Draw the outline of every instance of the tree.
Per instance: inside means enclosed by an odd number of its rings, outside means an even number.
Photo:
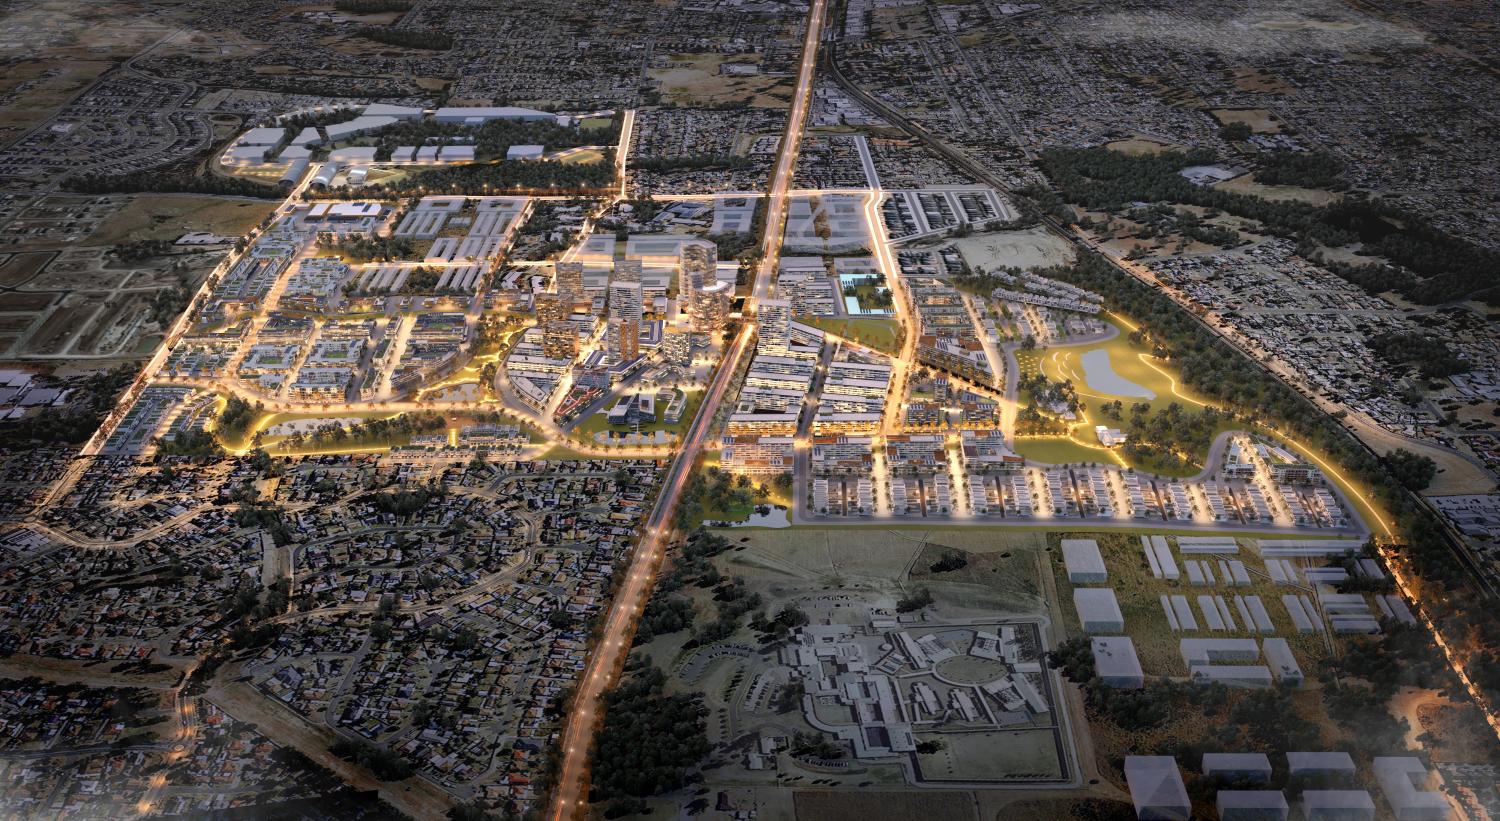
[[[415,769],[395,752],[363,740],[352,740],[341,738],[328,748],[330,752],[344,759],[353,761],[370,770],[375,777],[383,781],[400,781],[413,775]]]
[[[574,626],[574,619],[565,609],[557,608],[550,613],[547,620],[550,627],[556,630],[567,630]]]
[[[932,604],[934,599],[927,587],[918,587],[913,593],[899,600],[897,604],[897,612],[906,613],[920,610]]]
[[[1242,142],[1248,139],[1252,135],[1252,130],[1248,124],[1243,122],[1231,122],[1222,126],[1219,132],[1220,137],[1230,142]]]
[[[778,614],[775,621],[790,629],[794,629],[806,625],[809,621],[809,617],[800,609],[793,605],[789,604],[782,609]]]
[[[640,798],[672,792],[686,786],[690,770],[700,764],[713,749],[706,736],[706,708],[697,694],[665,694],[665,673],[634,655],[620,684],[605,696],[604,721],[600,727],[591,780],[591,801],[630,797]]]
[[[1401,485],[1412,491],[1420,491],[1428,487],[1436,474],[1436,465],[1430,458],[1398,448],[1397,450],[1387,453],[1383,461],[1387,468]]]

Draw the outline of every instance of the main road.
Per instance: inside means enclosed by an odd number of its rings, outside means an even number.
[[[672,466],[610,608],[603,630],[577,685],[561,741],[562,762],[553,792],[552,820],[562,821],[585,814],[588,801],[588,764],[596,731],[602,719],[602,697],[622,669],[629,654],[638,619],[649,597],[671,534],[676,507],[714,422],[720,404],[750,345],[754,324],[747,320],[729,347]],[[813,0],[810,8],[796,86],[778,158],[770,183],[761,264],[743,313],[751,317],[756,301],[768,297],[778,262],[797,151],[808,107],[827,0]]]

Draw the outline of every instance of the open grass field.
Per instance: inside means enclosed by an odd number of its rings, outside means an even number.
[[[1118,425],[1095,410],[1103,404],[1120,400],[1126,408],[1143,401],[1158,413],[1174,403],[1188,413],[1200,412],[1207,400],[1181,388],[1170,364],[1154,358],[1147,347],[1128,339],[1132,326],[1116,317],[1106,315],[1104,319],[1120,331],[1115,337],[1096,343],[1016,352],[1022,375],[1041,373],[1053,381],[1071,381],[1084,408],[1067,439],[1051,437],[1018,437],[1018,452],[1039,461],[1066,462],[1117,462],[1153,472],[1184,476],[1196,474],[1206,453],[1197,455],[1195,462],[1168,470],[1158,465],[1126,463],[1123,453],[1101,449],[1094,428],[1098,424]],[[1235,426],[1224,424],[1223,431]]]
[[[686,391],[686,402],[683,414],[677,423],[668,423],[660,418],[666,408],[665,403],[658,403],[657,408],[658,418],[656,422],[640,425],[639,430],[643,433],[650,433],[658,431],[668,431],[681,437],[690,425],[702,402],[705,393],[700,389]],[[610,425],[606,413],[602,411],[591,415],[582,420],[574,430],[577,435],[587,438],[604,431],[611,431],[623,433],[633,432],[636,428],[630,425]]]
[[[802,790],[794,793],[796,821],[887,821],[926,818],[948,821],[976,821],[978,817],[970,795],[964,792],[931,790],[906,792],[872,791],[867,792]]]
[[[1281,601],[1282,594],[1306,592],[1273,583],[1265,571],[1265,565],[1253,548],[1254,538],[1240,538],[1241,550],[1234,558],[1244,563],[1252,581],[1249,587],[1190,586],[1185,571],[1180,580],[1155,579],[1143,554],[1139,535],[1114,532],[1085,534],[1097,542],[1109,573],[1108,586],[1115,590],[1127,631],[1132,638],[1146,677],[1188,675],[1180,654],[1179,639],[1202,636],[1249,638],[1260,635],[1248,630],[1234,605],[1233,596],[1259,595],[1274,625],[1275,635],[1287,639],[1309,680],[1315,679],[1320,665],[1329,657],[1329,647],[1323,633],[1300,635]],[[1059,547],[1049,556],[1063,610],[1063,624],[1069,635],[1079,635],[1082,629],[1071,601],[1071,589]],[[1237,630],[1209,633],[1197,601],[1197,595],[1224,595],[1236,624]],[[1158,598],[1162,595],[1185,595],[1198,621],[1199,631],[1173,632]],[[1304,566],[1317,566],[1317,560],[1295,560]],[[1210,556],[1185,557],[1178,558],[1214,559]]]
[[[879,529],[819,528],[796,527],[779,529],[722,530],[724,535],[739,544],[719,560],[722,573],[744,577],[749,587],[771,598],[788,591],[824,588],[857,588],[898,598],[920,586],[931,590],[945,616],[992,617],[998,614],[1032,615],[1044,609],[1039,596],[1039,559],[1046,537],[1038,531],[1005,531],[974,528],[941,530],[920,527]],[[966,557],[968,565],[957,570],[933,573],[930,565],[954,551]]]
[[[1281,133],[1281,124],[1268,109],[1213,109],[1210,113],[1222,124],[1227,125],[1231,123],[1243,123],[1249,126],[1254,133],[1263,134]]]
[[[1105,145],[1107,149],[1134,156],[1159,154],[1181,149],[1179,146],[1142,138],[1133,138],[1110,142]]]
[[[544,461],[566,461],[591,460],[599,457],[584,453],[563,445],[554,445],[540,455],[538,459]],[[633,458],[627,453],[623,453],[614,457],[602,457],[605,458],[615,458],[626,459]]]
[[[1018,436],[1015,440],[1015,449],[1022,457],[1046,464],[1063,464],[1096,463],[1111,465],[1119,463],[1112,452],[1096,444],[1090,445],[1073,438],[1055,435]],[[1092,429],[1076,435],[1093,437]]]
[[[91,245],[111,245],[134,240],[174,240],[185,233],[202,231],[224,236],[238,236],[248,232],[276,207],[276,202],[180,195],[143,195],[137,197],[104,222],[85,242]]]
[[[909,575],[912,582],[926,586],[942,600],[995,613],[1031,615],[1044,609],[1038,584],[1040,569],[1038,561],[1045,542],[1041,533],[1023,534],[983,534],[980,539],[967,538],[954,532],[924,534],[925,545],[913,561]],[[966,560],[965,566],[954,570],[934,570],[934,565],[945,557],[957,554]]]
[[[1324,206],[1339,201],[1343,194],[1322,190],[1280,185],[1267,185],[1255,181],[1253,174],[1245,174],[1214,185],[1216,189],[1257,196],[1269,200],[1279,200],[1299,202],[1317,206]]]
[[[825,331],[889,354],[899,353],[898,331],[901,323],[893,319],[845,318],[802,316],[796,320]]]
[[[1052,730],[1029,729],[1025,730],[995,730],[979,732],[933,734],[932,738],[941,738],[944,748],[932,754],[919,754],[916,760],[924,779],[940,781],[1007,780],[1032,778],[1054,780],[1063,776]],[[925,736],[919,735],[919,740],[926,740]]]
[[[649,76],[659,83],[662,95],[667,100],[682,106],[706,106],[743,101],[754,107],[767,108],[785,108],[789,106],[790,80],[785,77],[762,75],[737,76],[720,74],[720,66],[726,62],[743,62],[715,53],[670,54],[667,66],[649,69]]]
[[[559,160],[564,164],[577,164],[582,165],[599,163],[604,161],[605,157],[604,153],[596,149],[588,149],[571,153]]]

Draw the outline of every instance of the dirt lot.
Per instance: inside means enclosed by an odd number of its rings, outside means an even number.
[[[113,671],[118,662],[83,662],[19,654],[0,660],[0,678],[13,678],[22,679],[33,677],[60,684],[82,683],[91,686],[109,686],[163,688],[175,685],[182,672],[175,667],[143,674]]]
[[[49,262],[56,256],[55,252],[24,252],[12,255],[0,265],[0,287],[15,287],[23,284],[44,270]]]
[[[237,236],[246,233],[274,209],[276,203],[269,201],[177,195],[146,195],[135,198],[102,224],[85,242],[92,245],[111,245],[134,240],[173,240],[185,233],[203,231],[221,235]]]
[[[686,106],[703,106],[745,100],[749,100],[752,106],[764,108],[789,108],[790,82],[787,78],[760,75],[738,76],[720,74],[720,64],[727,62],[723,54],[671,54],[669,66],[649,70],[650,77],[659,82],[663,96],[675,103]]]
[[[62,352],[75,332],[95,314],[102,302],[102,294],[76,294],[69,297],[65,303],[54,311],[33,335],[27,346],[27,353],[38,354],[53,354]]]
[[[1215,109],[1210,112],[1220,123],[1225,125],[1236,122],[1243,123],[1249,126],[1253,132],[1265,134],[1281,133],[1281,125],[1270,111],[1265,109]]]
[[[1181,149],[1177,146],[1143,138],[1133,138],[1124,140],[1119,140],[1105,144],[1107,149],[1134,156],[1159,154]]]
[[[452,799],[437,786],[416,775],[403,782],[379,782],[366,770],[333,755],[326,750],[336,736],[330,728],[310,724],[260,693],[248,684],[235,682],[215,685],[208,693],[208,699],[236,719],[250,723],[277,743],[297,749],[319,765],[328,768],[356,789],[364,790],[375,789],[398,809],[416,818],[441,818],[452,805]]]
[[[9,293],[0,294],[0,312],[32,312],[41,311],[49,305],[56,296],[52,293],[38,293],[10,292]]]
[[[954,240],[970,267],[980,267],[991,270],[1001,267],[1017,267],[1027,269],[1043,268],[1068,264],[1074,260],[1073,248],[1069,243],[1041,228],[1031,228],[1026,230],[981,234]]]
[[[1234,83],[1237,88],[1244,91],[1290,95],[1295,94],[1295,88],[1289,84],[1283,79],[1262,69],[1243,68],[1234,70]]]

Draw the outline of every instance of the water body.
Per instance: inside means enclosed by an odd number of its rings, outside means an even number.
[[[1100,393],[1124,397],[1151,400],[1157,395],[1149,389],[1125,379],[1115,372],[1111,365],[1108,350],[1103,348],[1095,348],[1080,356],[1086,382],[1090,389]]]
[[[767,514],[760,513],[759,509],[753,510],[746,521],[728,524],[730,528],[747,527],[786,528],[791,525],[788,508],[779,506],[772,506]]]

